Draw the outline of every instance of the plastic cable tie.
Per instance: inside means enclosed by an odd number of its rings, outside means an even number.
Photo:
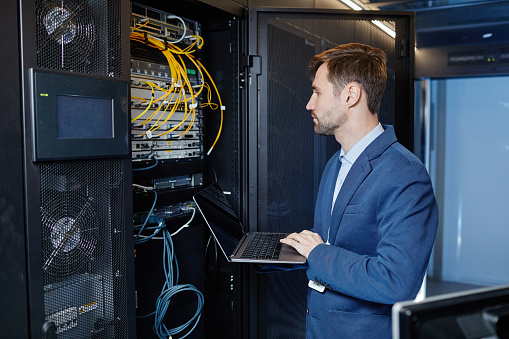
[[[196,103],[192,104],[191,104],[188,106],[192,109],[193,108],[195,108],[199,105]]]
[[[149,129],[146,133],[147,137],[150,139],[151,139],[153,135],[151,131]]]

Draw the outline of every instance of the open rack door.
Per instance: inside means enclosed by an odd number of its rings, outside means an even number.
[[[394,12],[300,9],[249,8],[249,84],[248,117],[244,128],[249,139],[245,150],[248,154],[248,184],[250,197],[245,221],[252,231],[291,232],[312,228],[313,223],[314,205],[321,175],[327,161],[339,147],[333,137],[315,135],[309,112],[304,108],[311,95],[311,83],[307,66],[314,55],[343,43],[355,42],[368,44],[383,49],[388,57],[388,81],[378,117],[383,124],[393,125],[400,142],[412,151],[413,145],[413,95],[414,13]],[[254,319],[260,314],[257,329],[250,328],[250,337],[283,338],[305,338],[305,325],[307,280],[304,270],[268,275],[253,275],[250,279],[250,320]],[[389,30],[385,31],[380,28],[380,23]]]

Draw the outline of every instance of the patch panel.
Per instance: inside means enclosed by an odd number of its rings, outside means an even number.
[[[194,158],[199,159],[203,158],[203,151],[198,148],[192,149],[188,149],[180,150],[165,150],[153,151],[151,150],[135,152],[132,153],[132,161],[138,161],[145,160],[151,158],[156,158],[162,160],[173,160],[190,158]]]
[[[183,26],[183,22],[175,18],[173,14],[162,11],[139,4],[135,3],[131,3],[131,21],[130,25],[140,31],[146,32],[162,38],[169,38],[169,41],[180,39],[184,33],[187,38],[183,39],[181,43],[188,44],[192,44],[194,40],[191,35],[201,35],[201,25],[197,22],[183,18],[185,25],[185,31]]]
[[[197,174],[183,175],[179,176],[164,178],[159,178],[151,180],[149,184],[156,189],[170,189],[199,186],[203,185],[203,176],[202,172]]]
[[[152,150],[159,150],[170,149],[174,150],[179,149],[184,149],[197,148],[201,145],[198,141],[192,140],[162,140],[160,141],[133,141],[132,146],[133,152],[139,151]]]
[[[168,121],[164,122],[165,115],[159,119],[161,114],[155,116],[153,119],[149,120],[141,118],[135,120],[137,111],[132,110],[132,116],[131,129],[140,130],[144,130],[151,129],[155,124],[160,126],[156,129],[165,131],[174,128],[179,124],[180,125],[176,131],[185,130],[191,125],[191,122],[186,120],[181,124],[185,117],[185,113],[177,111],[171,117]],[[202,117],[200,112],[195,118],[195,120],[191,126],[191,130],[196,131],[200,131],[201,121]]]
[[[167,65],[150,62],[147,62],[139,60],[131,60],[131,67],[130,71],[133,80],[131,82],[132,86],[149,87],[148,85],[144,84],[140,84],[137,78],[143,79],[144,76],[150,77],[154,82],[159,81],[156,79],[161,79],[160,84],[164,86],[170,86],[172,82],[172,76],[170,67]],[[199,72],[196,70],[194,65],[186,64],[186,73],[191,85],[195,86],[200,84]]]
[[[157,208],[153,210],[152,215],[166,219],[173,218],[190,214],[197,208],[193,200],[184,202],[178,203]],[[142,225],[145,220],[147,216],[147,213],[143,213],[139,214],[134,214],[134,222],[135,226]]]
[[[190,126],[189,131],[199,132],[200,130],[199,125],[194,123],[191,127],[190,124],[182,124],[178,127],[179,121],[169,121],[165,123],[161,122],[148,123],[144,123],[140,120],[139,122],[136,121],[131,124],[131,128],[137,130],[143,130],[141,131],[151,130],[157,133],[168,131],[172,129],[178,132],[181,131],[185,131]],[[152,128],[156,126],[158,128]],[[199,136],[199,133],[195,134]]]
[[[159,160],[202,159],[204,155],[202,138],[203,134],[203,114],[199,106],[201,98],[195,98],[195,110],[191,111],[191,98],[189,92],[184,90],[182,96],[179,91],[175,91],[175,85],[170,77],[171,73],[168,66],[133,60],[131,64],[131,129],[132,157],[133,161],[141,161],[151,157]],[[195,70],[189,68],[188,72],[197,82],[198,76]],[[182,100],[176,104],[176,98],[179,94]],[[171,94],[167,95],[169,90]]]
[[[199,141],[202,146],[201,139],[201,133],[191,131],[186,133],[182,135],[179,134],[179,131],[175,131],[171,133],[162,134],[163,131],[156,131],[152,132],[148,130],[141,130],[131,129],[131,136],[132,142],[142,140],[148,140],[146,141],[155,140],[174,140],[191,139],[195,139]]]

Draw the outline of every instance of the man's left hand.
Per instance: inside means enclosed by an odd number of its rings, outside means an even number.
[[[290,234],[285,238],[280,240],[281,242],[289,245],[295,248],[299,253],[307,258],[310,252],[318,245],[324,243],[320,235],[317,234],[308,230],[301,231],[303,232]]]

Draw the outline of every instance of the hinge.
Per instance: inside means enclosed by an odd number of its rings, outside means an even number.
[[[241,62],[241,69],[244,70],[244,68],[250,68],[249,73],[261,74],[261,56],[257,55],[244,55]]]
[[[261,75],[261,56],[257,55],[245,55],[241,58],[240,67],[240,87],[243,88],[247,78],[247,74]]]
[[[404,39],[402,39],[399,41],[398,48],[398,57],[405,57],[409,55],[408,51],[409,45],[408,40]]]

